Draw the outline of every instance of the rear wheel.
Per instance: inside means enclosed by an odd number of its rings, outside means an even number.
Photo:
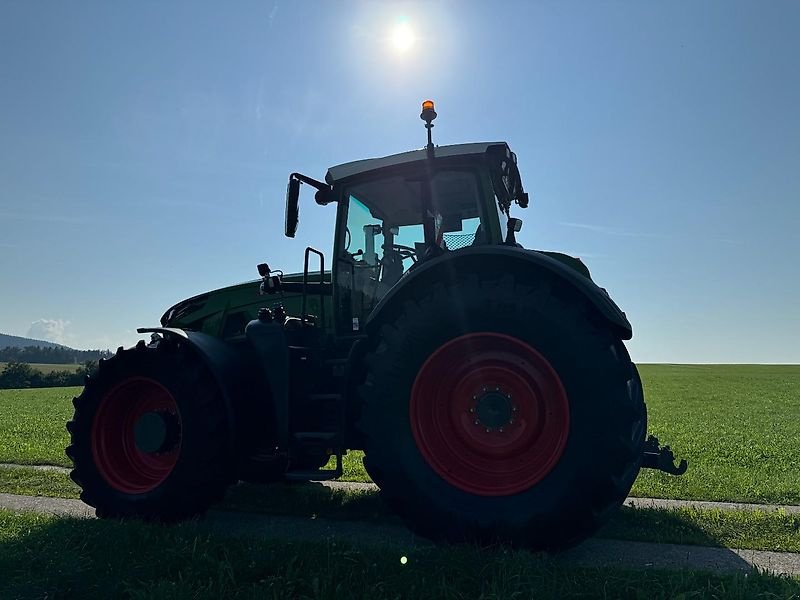
[[[439,286],[418,301],[408,301],[392,325],[383,325],[366,358],[367,371],[361,393],[364,404],[358,426],[365,439],[365,466],[387,501],[418,533],[437,539],[486,542],[504,541],[541,549],[559,549],[589,537],[624,500],[638,473],[646,425],[646,413],[638,376],[621,341],[596,319],[584,300],[555,281],[530,282],[510,276],[492,279],[475,277]]]
[[[168,521],[183,519],[201,513],[211,504],[221,499],[230,480],[228,453],[229,434],[223,400],[211,375],[191,351],[177,342],[165,339],[153,348],[141,342],[135,349],[118,351],[117,355],[101,364],[97,375],[89,380],[82,394],[74,400],[75,415],[67,425],[72,441],[66,452],[75,465],[70,477],[82,487],[81,500],[96,508],[99,517],[135,517]]]

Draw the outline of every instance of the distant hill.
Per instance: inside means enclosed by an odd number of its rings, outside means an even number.
[[[59,348],[71,350],[71,348],[57,343],[17,336],[0,333],[0,349],[11,347],[18,348],[23,348],[33,346],[38,346],[44,348]]]
[[[111,352],[107,350],[76,350],[61,344],[40,340],[4,334],[0,334],[0,362],[23,362],[31,364],[37,363],[46,364],[83,364],[88,361],[96,361],[102,358],[107,358],[111,356]]]

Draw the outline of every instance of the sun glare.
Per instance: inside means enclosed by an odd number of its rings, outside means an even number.
[[[413,31],[406,22],[404,22],[397,25],[394,29],[391,38],[392,44],[395,50],[401,53],[408,51],[415,44],[416,37]]]

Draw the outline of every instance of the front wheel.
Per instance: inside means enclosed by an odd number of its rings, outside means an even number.
[[[450,541],[508,542],[538,549],[562,549],[591,535],[624,500],[638,473],[646,426],[646,413],[638,375],[621,341],[595,318],[583,299],[557,281],[529,281],[510,276],[477,278],[439,285],[415,301],[406,302],[403,311],[373,339],[371,352],[365,357],[366,375],[361,390],[363,405],[359,428],[365,439],[365,465],[385,499],[415,531],[432,538]]]
[[[211,375],[190,349],[173,340],[163,340],[156,346],[147,346],[141,341],[135,349],[118,351],[117,355],[101,364],[97,375],[88,380],[85,389],[74,401],[75,413],[67,428],[71,435],[71,444],[65,451],[75,464],[70,476],[82,488],[81,499],[95,508],[99,517],[130,517],[166,521],[175,521],[202,513],[214,502],[221,500],[230,481],[229,440],[223,400]]]

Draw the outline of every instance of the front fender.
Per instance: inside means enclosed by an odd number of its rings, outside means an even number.
[[[237,433],[238,428],[236,406],[239,401],[249,393],[248,386],[248,374],[245,368],[246,361],[242,360],[242,353],[230,344],[210,335],[204,333],[176,328],[158,327],[154,328],[138,328],[137,333],[158,333],[168,337],[176,338],[187,344],[196,354],[211,373],[220,390],[224,400],[228,426],[230,433],[230,452],[236,452],[238,438]]]
[[[377,326],[419,285],[431,285],[436,282],[451,280],[465,273],[500,273],[513,270],[538,271],[557,277],[587,299],[597,312],[624,341],[632,338],[632,328],[624,312],[615,304],[606,291],[580,272],[553,258],[542,253],[511,246],[478,246],[447,253],[426,262],[406,274],[380,301],[367,320],[365,327],[368,331]]]

